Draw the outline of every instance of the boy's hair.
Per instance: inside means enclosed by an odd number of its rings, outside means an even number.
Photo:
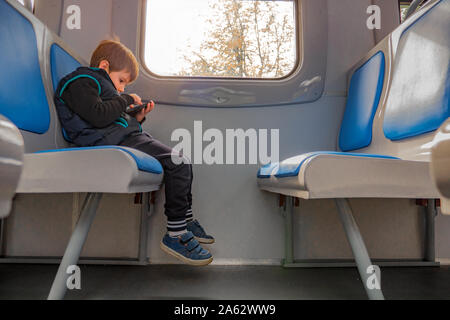
[[[139,72],[139,65],[135,57],[131,51],[124,45],[118,41],[112,40],[102,40],[92,54],[90,64],[91,67],[98,67],[102,60],[107,60],[109,63],[109,71],[112,72],[127,70],[130,74],[130,83],[136,80],[138,76]]]

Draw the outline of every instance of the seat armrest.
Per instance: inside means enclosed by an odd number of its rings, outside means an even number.
[[[431,174],[434,182],[441,196],[442,202],[441,209],[443,213],[450,214],[450,117],[441,126],[434,138],[431,156]]]
[[[23,166],[24,142],[21,134],[17,127],[4,116],[0,115],[0,218],[4,218],[8,215],[11,209],[11,202],[16,190],[19,181]]]

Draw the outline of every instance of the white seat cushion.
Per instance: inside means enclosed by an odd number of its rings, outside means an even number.
[[[363,197],[372,198],[436,198],[438,194],[430,176],[428,162],[408,161],[380,155],[358,154],[334,152],[312,152],[287,159],[277,164],[272,164],[261,168],[258,174],[258,184],[261,189],[273,192],[307,199],[322,198],[359,198]]]
[[[162,168],[158,161],[152,157],[135,149],[111,146],[83,148],[74,148],[46,151],[24,155],[24,167],[17,191],[19,193],[62,193],[85,192],[120,193],[148,192],[159,189],[163,178]]]

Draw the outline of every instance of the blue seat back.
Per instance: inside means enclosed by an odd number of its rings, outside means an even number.
[[[385,72],[385,60],[384,53],[379,51],[353,73],[351,78],[346,107],[341,127],[339,139],[339,148],[343,151],[349,151],[363,148],[369,146],[372,140],[372,128],[374,116],[378,106],[382,92]]]
[[[74,71],[81,66],[80,62],[79,62],[63,49],[56,44],[52,44],[50,52],[50,59],[53,89],[56,90],[59,82],[63,77],[70,73]]]
[[[416,136],[436,130],[450,115],[449,105],[450,95],[450,1],[446,0],[439,2],[404,31],[400,38],[393,68],[393,73],[391,89],[387,101],[383,125],[383,130],[386,137],[392,140],[400,140]]]
[[[7,117],[20,129],[40,134],[47,132],[50,125],[50,115],[48,103],[42,78],[39,60],[36,35],[32,23],[22,15],[14,8],[4,0],[0,0],[0,41],[1,45],[0,70],[2,70],[2,75],[0,78],[0,113]]]
[[[52,44],[50,52],[50,61],[52,78],[52,82],[54,91],[56,90],[60,80],[68,74],[74,71],[81,66],[80,62],[73,57],[66,51],[56,44]],[[72,142],[68,136],[64,128],[61,128],[64,139],[69,142]]]

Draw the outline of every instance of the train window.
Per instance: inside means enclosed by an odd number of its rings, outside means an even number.
[[[399,0],[400,18],[400,22],[402,23],[405,19],[406,18],[406,14],[412,2],[412,0]],[[423,0],[420,4],[419,8],[429,3],[429,1],[427,0]]]
[[[143,59],[148,70],[157,76],[188,77],[207,77],[269,79],[286,77],[296,66],[297,60],[296,0],[189,0],[147,0],[145,11],[145,27]]]
[[[405,20],[405,16],[410,4],[410,2],[408,1],[399,1],[400,17],[400,22],[403,22]]]

